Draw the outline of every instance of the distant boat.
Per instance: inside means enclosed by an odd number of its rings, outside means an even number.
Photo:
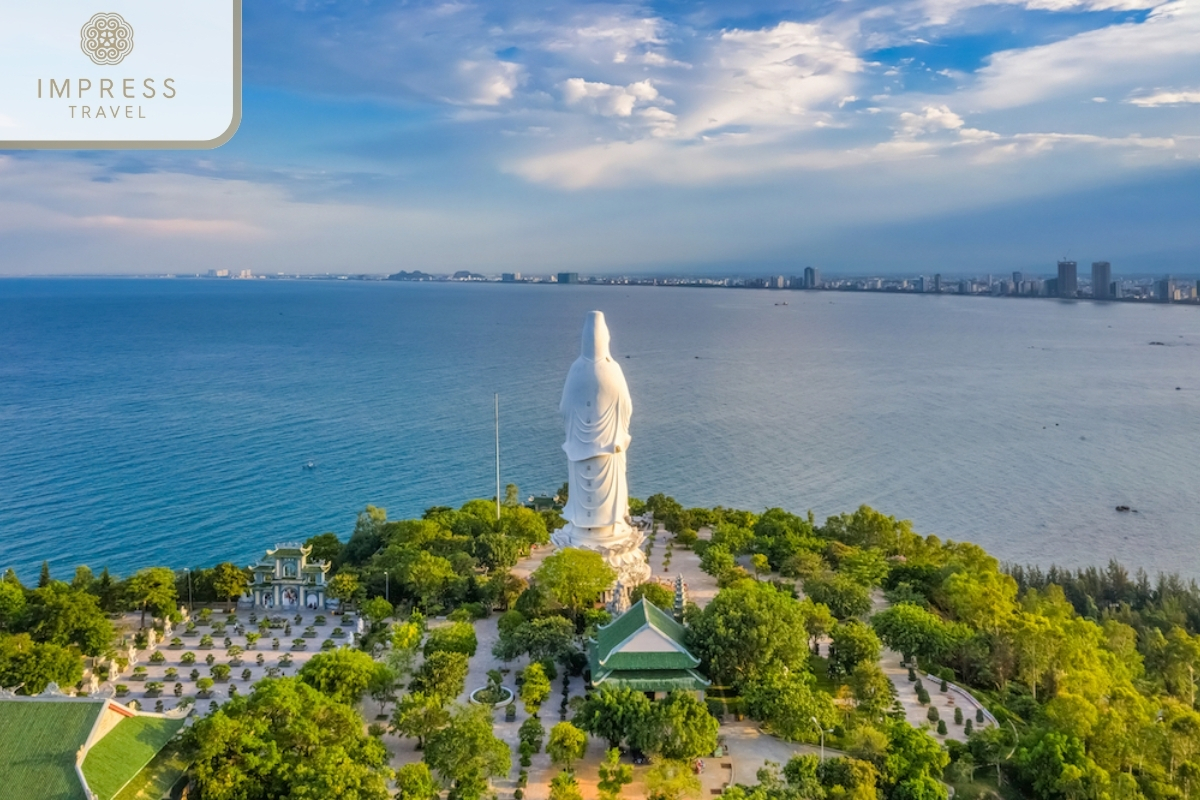
[[[317,462],[311,459],[304,464],[304,469],[308,470],[312,470],[316,468]]]
[[[1116,511],[1121,512],[1128,512],[1132,509],[1127,505],[1116,505]]]

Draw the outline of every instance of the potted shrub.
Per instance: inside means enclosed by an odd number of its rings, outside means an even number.
[[[242,669],[241,676],[242,680],[247,682],[251,680],[252,674],[251,670],[248,668]]]
[[[193,636],[197,634],[197,627],[195,621],[189,621],[185,627],[183,635],[186,636]]]
[[[505,721],[510,722],[515,721],[517,712],[516,704],[511,702],[505,706]]]
[[[208,608],[204,608],[200,610],[197,618],[200,624],[207,625],[210,623],[213,615],[212,609]]]
[[[147,669],[145,666],[138,666],[134,667],[132,677],[131,675],[131,680],[138,681],[143,681],[146,679]]]
[[[333,630],[331,635],[335,638],[344,638],[345,634],[344,630],[340,627],[335,627]]]
[[[180,637],[176,636],[171,639],[170,644],[171,649],[180,649],[183,645],[183,641]]]
[[[127,695],[129,690],[127,684],[116,684],[115,689],[117,697],[123,697]]]
[[[306,640],[302,638],[297,638],[292,641],[293,650],[304,650],[306,646]]]
[[[218,622],[213,625],[213,633],[217,635],[223,635],[226,631],[226,624],[222,622]]]
[[[213,646],[213,637],[209,634],[205,634],[200,638],[199,647],[202,649],[211,649]]]
[[[233,666],[241,666],[242,647],[235,645],[227,648],[227,654],[230,659],[230,664]]]
[[[317,615],[314,619],[314,625],[318,626],[322,626],[326,625],[326,617],[323,615]]]
[[[336,648],[336,643],[331,639],[325,639],[321,646],[321,650],[326,651],[331,650]]]
[[[315,638],[317,635],[315,628],[311,626],[307,626],[302,634],[303,638]]]
[[[157,697],[161,695],[164,685],[162,682],[152,681],[145,684],[145,696],[150,697]]]
[[[189,675],[191,681],[196,682],[199,678],[200,674],[198,669],[192,669]]]
[[[215,681],[224,683],[229,679],[231,672],[231,667],[226,664],[216,664],[211,667],[211,675]]]
[[[183,692],[183,684],[176,681],[173,691],[174,695],[178,698],[182,696]]]
[[[254,632],[246,632],[245,637],[247,644],[247,649],[255,649],[256,642],[261,638],[261,634]]]
[[[238,618],[236,614],[229,614],[226,619],[226,624],[231,625],[238,625]]]
[[[188,665],[194,664],[196,660],[196,657],[194,652],[189,651],[182,654],[180,661],[181,664]]]
[[[272,648],[278,651],[280,644],[280,640],[277,638],[272,638]]]
[[[215,661],[215,655],[209,652],[205,659],[206,664],[211,667]]]
[[[232,646],[232,641],[230,637],[225,637],[223,641],[223,648],[228,649]]]
[[[165,672],[165,680],[175,680],[178,675],[178,669],[174,667],[168,667]]]
[[[300,624],[302,621],[302,615],[298,613],[294,616],[293,620],[295,624]]]
[[[290,653],[286,653],[279,659],[279,667],[286,667],[290,666],[293,662],[293,658]]]
[[[165,654],[160,651],[155,650],[149,658],[150,663],[157,664],[165,662],[166,658]]]
[[[197,686],[199,696],[206,698],[211,696],[211,691],[213,687],[214,683],[213,679],[208,677],[198,679]]]
[[[258,653],[255,660],[257,665],[261,667],[264,663],[265,659],[262,653]]]

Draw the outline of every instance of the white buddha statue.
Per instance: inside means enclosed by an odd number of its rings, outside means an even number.
[[[641,548],[643,537],[629,522],[628,491],[625,470],[627,450],[631,440],[629,431],[632,403],[622,369],[612,358],[609,349],[609,333],[602,312],[592,310],[585,319],[580,357],[571,365],[564,388],[560,409],[565,424],[566,440],[563,447],[568,459],[568,501],[563,511],[567,524],[552,535],[555,546],[580,548],[600,552],[614,569],[625,586],[635,586],[650,578],[650,571]]]

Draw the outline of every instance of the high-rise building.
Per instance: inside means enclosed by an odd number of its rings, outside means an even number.
[[[783,289],[786,285],[784,276],[780,275],[781,276],[774,276],[767,279],[768,288],[777,289]]]
[[[940,273],[934,275],[934,293],[941,293],[942,291],[941,277]]]
[[[926,280],[924,276],[922,276],[917,279],[916,286],[916,291],[919,293],[926,293]]]
[[[510,283],[517,282],[521,281],[521,273],[517,272],[513,273],[502,273],[501,278],[502,282]]]
[[[1058,288],[1059,282],[1057,278],[1051,278],[1044,281],[1043,286],[1043,296],[1052,297],[1061,296]]]
[[[560,284],[579,284],[579,273],[573,272],[561,272],[557,274],[557,282]]]
[[[1162,302],[1170,302],[1173,300],[1174,286],[1172,278],[1168,275],[1157,282],[1157,298]]]
[[[1101,300],[1113,299],[1109,288],[1112,282],[1111,273],[1111,262],[1103,261],[1092,262],[1092,294],[1094,299]]]
[[[1057,296],[1064,298],[1072,298],[1076,297],[1078,288],[1077,281],[1077,262],[1064,260],[1058,262],[1057,267],[1058,268],[1056,285],[1057,289]]]
[[[1013,284],[1016,286],[1020,286],[1024,280],[1023,273],[1019,271],[1013,271],[1012,276]]]
[[[819,288],[820,284],[820,280],[819,269],[811,267],[806,267],[804,271],[804,277],[803,288],[810,289]]]

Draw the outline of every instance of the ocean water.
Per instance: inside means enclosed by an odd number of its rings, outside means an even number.
[[[821,517],[866,503],[913,522],[921,533],[977,542],[1007,561],[1085,565],[1118,558],[1130,565],[1200,576],[1200,311],[1185,307],[940,296],[536,285],[164,280],[0,280],[0,563],[32,581],[43,558],[65,579],[80,562],[124,574],[142,565],[201,566],[228,559],[248,563],[275,541],[302,539],[328,529],[348,536],[357,510],[371,502],[396,518],[494,493],[493,393],[500,394],[502,477],[528,494],[552,491],[566,479],[556,406],[586,310],[604,310],[635,402],[628,475],[635,497],[664,491],[688,504],[812,510]]]

